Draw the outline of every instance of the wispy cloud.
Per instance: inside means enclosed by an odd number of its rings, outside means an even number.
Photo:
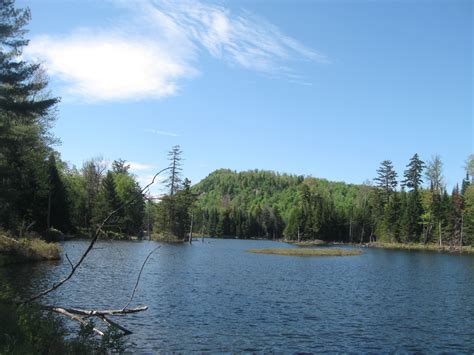
[[[327,57],[307,47],[284,33],[271,23],[247,11],[232,13],[228,8],[212,3],[193,1],[145,0],[138,2],[115,1],[116,6],[124,6],[130,10],[130,21],[126,24],[119,24],[108,29],[81,29],[64,36],[41,36],[33,38],[25,53],[28,57],[39,58],[52,76],[59,79],[64,86],[64,94],[70,98],[91,101],[103,101],[167,97],[178,93],[182,82],[199,74],[198,65],[199,54],[203,48],[214,57],[235,66],[255,71],[280,75],[292,74],[292,62],[300,60],[324,63],[328,61]]]
[[[144,131],[151,133],[159,135],[174,137],[178,137],[181,135],[176,133],[159,130],[153,129],[147,129]]]

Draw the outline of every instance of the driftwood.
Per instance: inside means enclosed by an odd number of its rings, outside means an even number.
[[[141,277],[142,272],[146,264],[150,257],[159,247],[150,252],[143,263],[141,268],[134,288],[130,298],[126,305],[122,309],[102,310],[85,310],[73,308],[68,308],[53,306],[41,306],[41,309],[57,313],[76,321],[83,325],[88,325],[88,322],[83,318],[97,317],[105,323],[108,327],[113,326],[121,330],[124,335],[132,334],[132,332],[108,318],[108,316],[122,315],[144,311],[148,309],[147,305],[134,308],[128,308],[133,299]],[[113,216],[119,211],[125,207],[135,202],[135,198],[121,204],[118,208],[111,212],[98,226],[87,248],[80,258],[78,262],[74,265],[66,253],[65,256],[71,267],[71,269],[68,275],[48,288],[17,304],[25,304],[30,303],[56,290],[64,284],[71,278],[93,248],[101,233],[103,232],[102,229]],[[162,173],[171,168],[167,167],[154,175],[152,181],[141,190],[142,195],[151,185],[155,183],[156,178]],[[94,326],[93,331],[100,336],[104,336],[104,332]]]
[[[124,335],[128,335],[133,333],[131,331],[108,318],[107,316],[111,316],[124,315],[128,314],[141,312],[146,310],[149,308],[146,306],[140,306],[133,308],[126,309],[106,310],[86,310],[74,308],[69,308],[53,306],[42,306],[40,309],[53,312],[60,314],[78,322],[83,325],[88,325],[88,323],[85,319],[93,317],[96,317],[103,321],[107,326],[113,326],[122,331]],[[100,336],[104,336],[104,332],[94,326],[93,330],[96,334]]]

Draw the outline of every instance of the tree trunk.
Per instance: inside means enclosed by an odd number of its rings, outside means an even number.
[[[193,226],[194,217],[194,213],[192,213],[191,216],[191,222],[189,236],[189,243],[192,244],[192,240]]]
[[[52,193],[51,188],[48,194],[48,200],[47,217],[47,229],[50,229],[51,225],[51,207]]]
[[[438,225],[439,229],[439,245],[441,248],[442,244],[442,238],[441,227],[441,223],[440,221]]]
[[[151,204],[149,200],[148,202],[148,206],[147,223],[147,232],[148,240],[151,240],[151,236],[150,223],[150,214]]]
[[[463,217],[464,213],[461,213],[461,221],[460,238],[460,248],[462,248],[463,244],[463,221],[464,223]]]
[[[352,216],[350,219],[349,234],[350,242],[351,244],[353,240],[352,235]]]
[[[298,230],[297,234],[298,232],[297,239],[298,237],[298,242],[300,242],[300,228],[298,225]]]

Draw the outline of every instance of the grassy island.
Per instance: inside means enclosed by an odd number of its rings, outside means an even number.
[[[328,245],[329,243],[325,241],[317,239],[313,240],[299,241],[301,242],[295,241],[287,240],[284,242],[290,244],[295,245],[300,247],[304,247],[323,246]]]
[[[9,264],[31,262],[35,261],[54,260],[60,259],[60,250],[58,245],[54,243],[48,243],[39,239],[21,239],[17,240],[0,234],[0,266]]]
[[[281,248],[275,248],[271,249],[251,249],[247,251],[251,253],[266,254],[282,255],[295,256],[348,256],[359,255],[363,252],[361,250],[353,249],[303,249],[293,248],[289,249]]]

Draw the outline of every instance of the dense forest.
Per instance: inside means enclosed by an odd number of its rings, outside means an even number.
[[[322,179],[256,170],[238,173],[230,170],[217,170],[194,186],[192,190],[199,197],[195,206],[196,226],[203,234],[219,236],[237,236],[243,238],[281,238],[306,240],[311,239],[332,240],[350,242],[390,241],[395,242],[417,242],[428,243],[436,241],[442,244],[457,245],[474,244],[474,188],[472,184],[474,157],[470,155],[466,167],[466,176],[460,188],[456,185],[450,195],[447,191],[442,178],[442,161],[436,156],[425,165],[416,154],[410,160],[398,190],[397,174],[390,161],[383,161],[372,183],[357,185],[340,182],[332,182]],[[423,187],[423,179],[427,187]]]

